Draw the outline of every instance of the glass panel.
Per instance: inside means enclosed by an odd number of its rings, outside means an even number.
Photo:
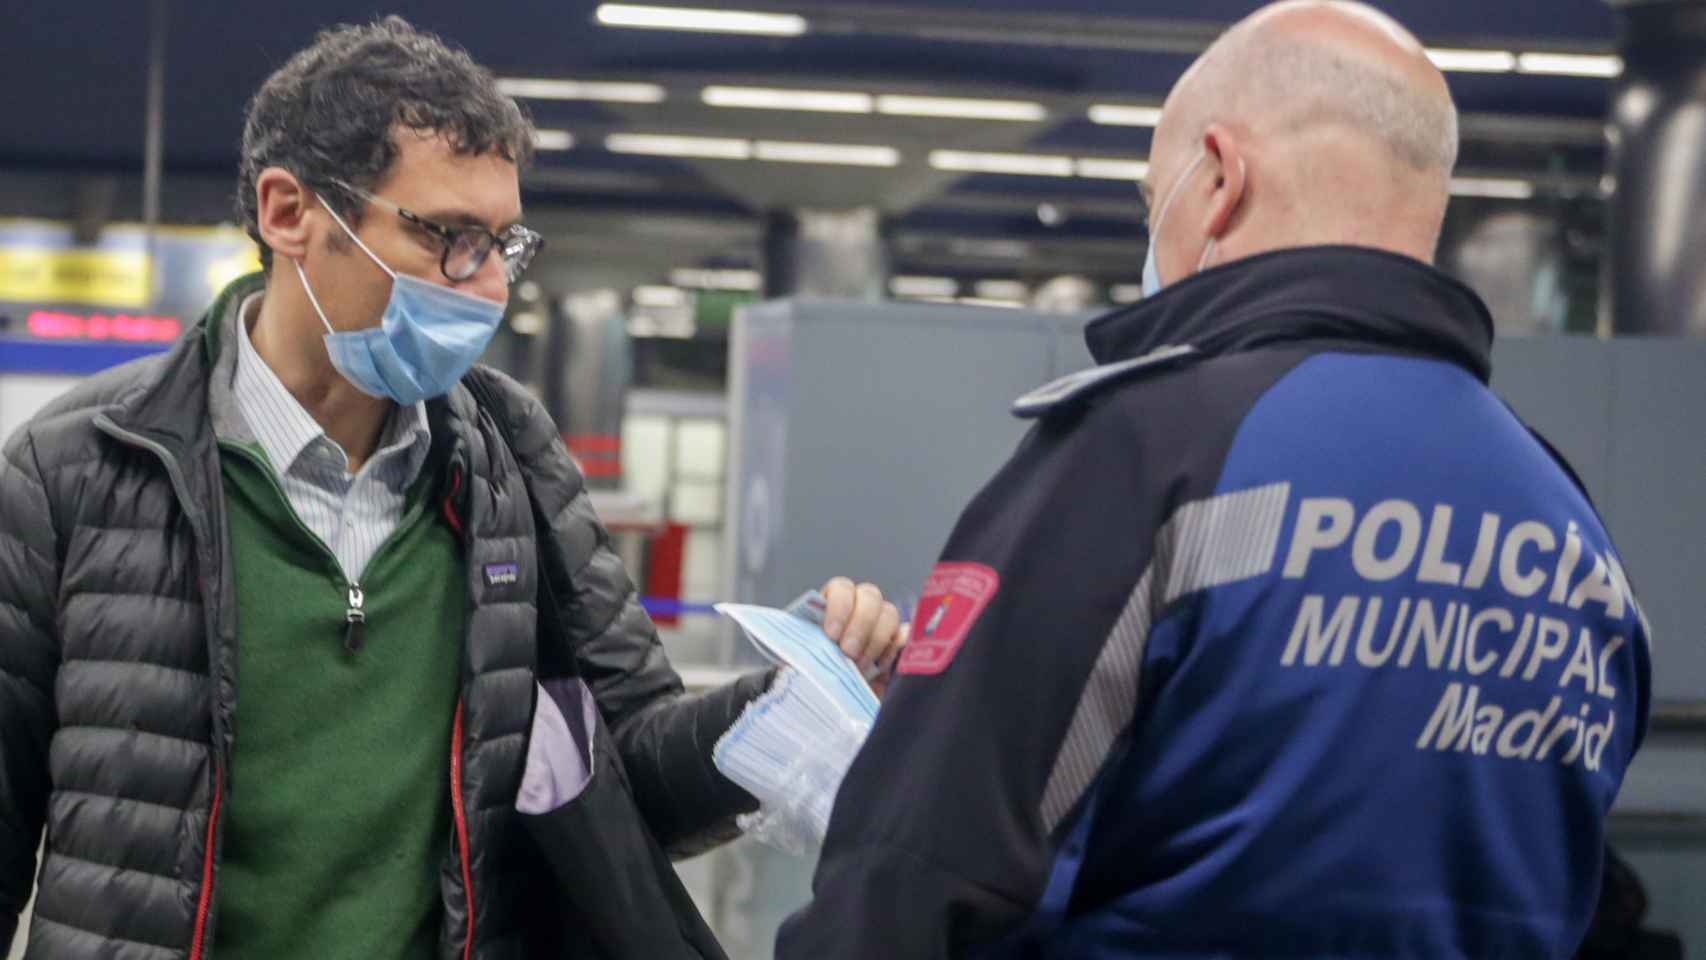
[[[722,421],[707,419],[683,419],[678,422],[675,445],[678,477],[708,480],[722,478],[726,461],[726,427]]]
[[[670,505],[671,520],[690,525],[721,525],[724,507],[723,498],[723,486],[721,482],[688,481],[675,484]]]
[[[625,418],[622,429],[622,464],[625,489],[634,496],[660,503],[669,488],[671,420],[661,417],[632,415]]]
[[[697,601],[722,600],[725,596],[726,588],[723,582],[723,559],[724,539],[720,528],[691,530],[687,537],[683,567],[683,596],[687,599]]]

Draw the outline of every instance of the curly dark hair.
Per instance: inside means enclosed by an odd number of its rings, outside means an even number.
[[[256,183],[260,171],[275,166],[289,171],[308,184],[354,226],[360,219],[362,203],[327,181],[335,177],[363,189],[375,188],[398,155],[393,135],[399,127],[442,137],[462,155],[496,154],[523,167],[531,160],[533,126],[524,109],[498,89],[496,77],[462,50],[450,47],[435,35],[418,30],[400,16],[390,16],[365,25],[341,25],[318,33],[313,45],[295,55],[265,81],[248,105],[243,133],[237,204],[244,229],[260,245],[262,265],[270,271],[272,252],[259,235]]]

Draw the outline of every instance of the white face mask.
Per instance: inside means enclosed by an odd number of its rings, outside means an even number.
[[[1143,292],[1145,298],[1153,296],[1163,287],[1159,274],[1156,251],[1160,243],[1160,236],[1168,211],[1185,183],[1197,167],[1207,156],[1206,151],[1201,151],[1191,162],[1179,177],[1165,199],[1158,213],[1151,234],[1143,272]],[[1215,238],[1210,237],[1206,243],[1194,272],[1200,272],[1206,265],[1215,247]]]

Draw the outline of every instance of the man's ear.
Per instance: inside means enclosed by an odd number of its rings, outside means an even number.
[[[1246,197],[1249,186],[1249,172],[1243,146],[1236,134],[1218,123],[1210,125],[1204,134],[1203,147],[1210,163],[1215,165],[1215,178],[1203,225],[1205,234],[1216,239],[1222,237],[1231,226],[1234,217]]]
[[[259,174],[255,182],[258,233],[263,241],[276,255],[299,261],[306,255],[313,228],[312,220],[306,214],[319,203],[317,197],[291,173],[279,167],[268,167]]]

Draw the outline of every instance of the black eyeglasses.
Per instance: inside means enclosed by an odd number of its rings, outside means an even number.
[[[508,283],[515,284],[545,242],[539,233],[517,223],[497,233],[476,225],[450,227],[434,222],[360,188],[338,179],[330,179],[331,183],[424,229],[442,243],[441,273],[452,282],[462,282],[474,276],[494,249],[498,250]]]

